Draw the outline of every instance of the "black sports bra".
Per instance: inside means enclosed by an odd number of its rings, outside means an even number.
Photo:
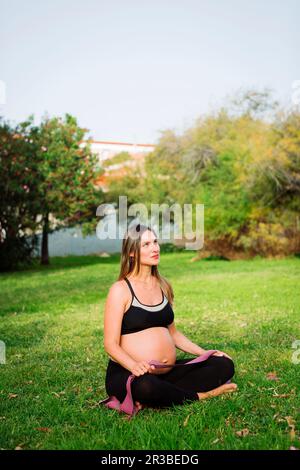
[[[162,300],[159,304],[151,305],[142,304],[137,298],[129,281],[126,277],[124,278],[128,285],[132,294],[132,299],[130,307],[124,312],[121,329],[121,335],[133,333],[152,327],[166,327],[174,321],[174,312],[167,298],[161,288],[162,296]]]

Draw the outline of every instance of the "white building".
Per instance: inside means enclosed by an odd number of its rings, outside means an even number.
[[[128,152],[131,156],[138,155],[145,155],[150,152],[151,152],[155,149],[155,145],[151,144],[142,144],[122,142],[104,141],[92,141],[91,146],[92,151],[98,154],[100,162],[104,161],[109,158],[110,158],[119,153],[124,152]]]
[[[91,142],[91,150],[98,155],[100,164],[114,157],[114,156],[123,152],[127,152],[130,156],[130,160],[108,166],[105,169],[105,174],[98,179],[97,182],[101,187],[103,191],[107,191],[108,189],[106,182],[108,176],[115,178],[119,178],[123,176],[128,168],[132,168],[138,166],[142,167],[145,156],[156,149],[154,144],[148,144],[108,141],[95,141],[97,140]]]

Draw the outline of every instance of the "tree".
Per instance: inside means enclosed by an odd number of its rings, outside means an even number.
[[[252,118],[253,119],[262,119],[264,118],[268,120],[269,118],[273,119],[274,113],[279,106],[279,102],[272,97],[273,93],[272,89],[266,88],[264,90],[260,91],[256,89],[246,89],[240,88],[236,93],[229,98],[228,108],[234,115],[239,116],[244,115]]]
[[[41,216],[42,236],[41,264],[49,264],[48,241],[48,234],[61,226],[73,226],[81,223],[87,233],[94,226],[92,221],[95,216],[96,208],[102,201],[102,191],[94,185],[94,181],[103,172],[99,166],[96,154],[92,153],[88,138],[84,146],[80,145],[87,130],[78,126],[76,118],[66,113],[64,119],[58,117],[50,118],[46,116],[42,121],[36,138],[38,158],[40,162],[39,175],[40,182],[39,187],[39,212]]]
[[[170,206],[175,203],[183,207],[183,203],[204,204],[205,210],[205,246],[209,245],[216,255],[220,250],[234,256],[238,252],[244,251],[246,256],[259,253],[265,255],[286,254],[299,251],[300,241],[299,221],[300,203],[300,113],[295,110],[277,118],[275,112],[279,103],[272,98],[271,90],[247,90],[234,96],[229,105],[199,118],[192,127],[186,130],[182,135],[178,135],[172,130],[163,131],[154,151],[145,158],[145,175],[132,174],[113,184],[113,195],[117,192],[126,194],[131,203],[144,202],[149,207],[151,203],[166,204]]]
[[[300,213],[300,112],[295,110],[287,113],[280,113],[273,126],[274,140],[274,147],[272,157],[272,171],[269,172],[269,177],[274,183],[274,196],[270,204],[291,209]]]
[[[28,238],[28,234],[33,234],[38,225],[36,221],[39,210],[38,204],[39,184],[39,163],[37,159],[37,146],[34,138],[39,130],[33,124],[33,115],[27,120],[14,127],[2,119],[0,121],[0,191],[1,195],[0,202],[0,270],[10,270],[21,264],[29,262],[37,245],[37,237]]]

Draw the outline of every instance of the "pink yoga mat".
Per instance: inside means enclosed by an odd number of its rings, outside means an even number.
[[[125,398],[122,403],[113,395],[99,402],[99,403],[109,408],[118,410],[119,412],[123,412],[129,415],[129,419],[136,415],[139,410],[136,406],[133,401],[131,390],[131,384],[136,376],[132,373],[127,380],[126,387],[127,393]],[[175,364],[171,367],[183,366],[195,363],[202,362],[208,359],[213,353],[217,352],[217,350],[208,350],[203,354],[188,362],[181,364]],[[160,363],[160,361],[152,360],[148,363],[155,366],[155,368],[163,368],[170,367],[170,365]],[[226,383],[230,383],[230,380],[226,382]]]

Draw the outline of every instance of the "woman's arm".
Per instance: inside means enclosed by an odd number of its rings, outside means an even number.
[[[105,350],[111,357],[113,359],[125,368],[131,372],[132,372],[132,369],[136,362],[133,358],[129,355],[117,344],[114,343],[105,347]]]
[[[203,354],[205,351],[204,349],[192,342],[185,336],[179,331],[176,328],[174,320],[170,325],[168,325],[169,332],[172,337],[173,340],[176,347],[181,350],[192,354],[199,355]]]
[[[174,343],[177,348],[182,350],[182,351],[197,355],[201,355],[204,354],[205,350],[197,345],[193,343],[180,332],[177,329],[176,332],[173,336]],[[224,352],[217,350],[218,351],[212,354],[214,356],[224,356],[232,360],[232,358]]]
[[[182,351],[197,355],[201,355],[205,353],[207,351],[204,349],[192,342],[185,336],[179,331],[177,330],[175,326],[175,322],[173,320],[173,323],[168,326],[169,331],[172,338],[176,347]],[[217,350],[217,352],[216,352],[211,355],[218,356],[223,356],[227,357],[232,360],[232,358],[224,352]]]
[[[125,368],[131,371],[132,368],[136,361],[121,348],[120,343],[121,324],[125,308],[125,301],[123,288],[120,282],[115,282],[110,289],[106,301],[104,311],[104,349],[110,356]]]
[[[188,353],[196,355],[202,355],[205,351],[206,350],[202,348],[191,341],[184,335],[179,331],[177,329],[172,335],[173,340],[176,347],[181,350]]]

